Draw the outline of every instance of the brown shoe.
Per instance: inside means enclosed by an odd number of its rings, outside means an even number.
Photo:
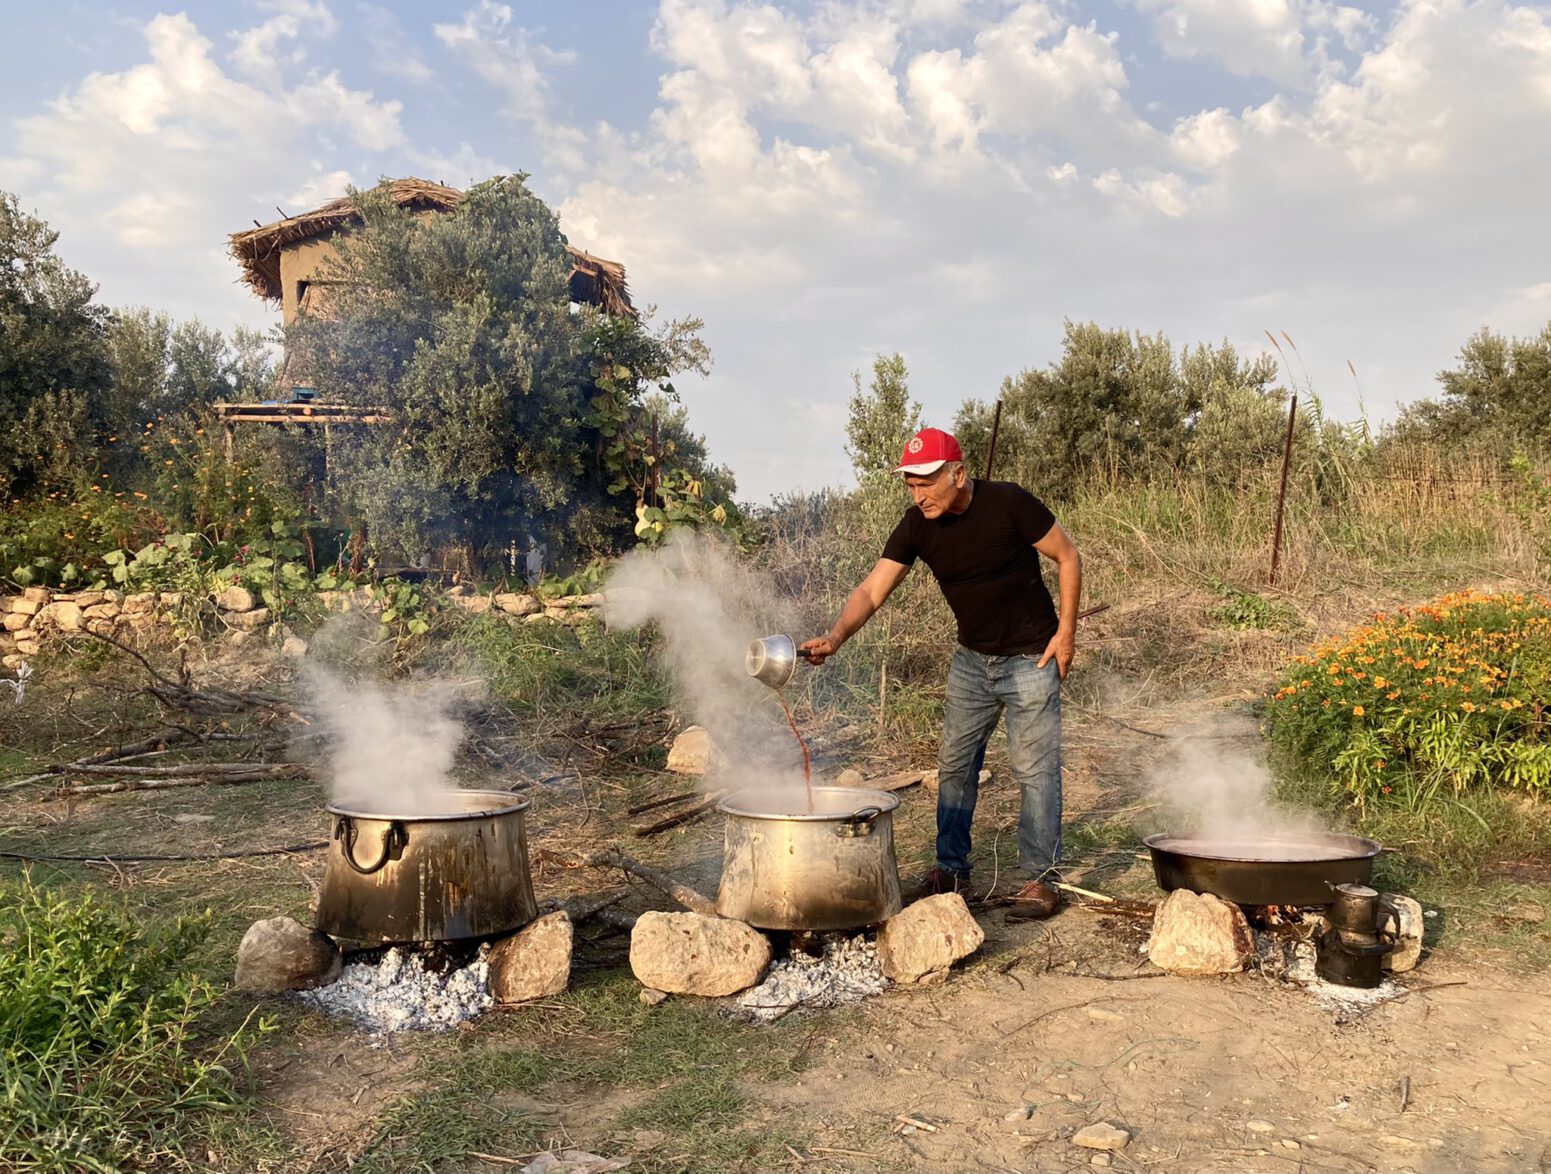
[[[931,896],[946,893],[961,893],[968,892],[970,887],[970,873],[959,873],[938,867],[934,867],[926,873],[919,884],[906,895],[905,900],[909,903]]]
[[[1060,890],[1045,881],[1032,881],[1022,887],[1012,898],[1012,904],[1006,915],[1007,921],[1041,920],[1052,916],[1061,905],[1062,897]]]

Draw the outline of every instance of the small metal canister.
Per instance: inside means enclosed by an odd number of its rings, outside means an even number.
[[[369,802],[342,800],[329,805],[331,839],[317,913],[317,927],[332,937],[364,943],[429,942],[488,936],[515,930],[538,916],[528,863],[524,818],[530,801],[503,791],[446,791],[443,811],[413,816],[374,812]]]

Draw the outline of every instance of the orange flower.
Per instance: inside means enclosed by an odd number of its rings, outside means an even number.
[[[1360,717],[1365,715],[1365,708],[1361,705],[1354,705],[1352,711],[1353,715]]]
[[[1460,703],[1460,710],[1468,713],[1476,711],[1477,707],[1474,703],[1467,701]]]

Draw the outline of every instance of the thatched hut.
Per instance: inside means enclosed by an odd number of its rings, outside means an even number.
[[[332,237],[361,220],[353,199],[346,195],[307,212],[230,235],[230,251],[243,269],[243,278],[260,298],[281,303],[284,324],[289,324],[300,309],[319,304],[319,286],[327,283],[322,274],[333,253]],[[573,301],[593,304],[615,315],[633,314],[623,265],[566,245],[571,261],[570,288]],[[415,212],[436,213],[453,211],[464,196],[460,190],[417,178],[391,180],[390,192],[396,203]]]

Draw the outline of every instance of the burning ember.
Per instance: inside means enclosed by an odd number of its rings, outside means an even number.
[[[753,1022],[771,1023],[799,1008],[830,1008],[857,1002],[884,991],[890,985],[880,968],[875,942],[868,935],[825,934],[821,957],[796,950],[771,966],[764,982],[738,996],[737,1013]]]
[[[348,1018],[375,1035],[415,1030],[444,1030],[477,1016],[494,1004],[488,988],[487,947],[481,947],[474,960],[462,967],[441,972],[427,968],[424,956],[395,947],[388,949],[377,962],[355,962],[345,966],[338,982],[314,990],[299,992],[297,998],[330,1016]]]

